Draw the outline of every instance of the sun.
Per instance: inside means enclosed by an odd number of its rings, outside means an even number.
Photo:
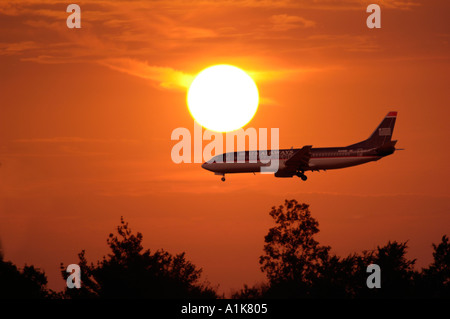
[[[224,65],[215,65],[202,70],[194,79],[189,88],[187,95],[187,102],[190,113],[197,123],[209,130],[220,132],[227,132],[236,130],[246,125],[253,117],[258,109],[259,99],[259,94],[257,86],[251,77],[243,70],[235,66],[222,64]]]

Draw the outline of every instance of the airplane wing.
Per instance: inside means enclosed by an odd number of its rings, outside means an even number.
[[[308,165],[310,157],[310,151],[312,147],[312,145],[308,145],[306,146],[305,146],[301,149],[297,151],[294,155],[285,162],[286,167],[293,168],[297,170],[303,167],[304,168],[308,168]]]
[[[294,155],[285,162],[285,167],[279,170],[275,174],[276,177],[291,177],[296,174],[297,170],[305,170],[309,167],[308,163],[311,155],[310,152],[312,145],[308,145],[297,151]]]

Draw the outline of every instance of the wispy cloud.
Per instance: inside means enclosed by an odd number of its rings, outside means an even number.
[[[19,139],[13,140],[13,142],[20,143],[130,143],[135,144],[139,142],[138,140],[128,139],[97,139],[93,138],[71,137],[54,137],[50,138],[39,138]]]
[[[154,85],[162,88],[169,89],[180,90],[185,91],[190,85],[195,77],[195,75],[168,67],[151,66],[146,62],[139,61],[134,59],[124,58],[118,59],[111,59],[99,61],[99,63],[117,71],[122,72],[147,80]],[[283,81],[298,80],[298,78],[313,72],[320,72],[331,68],[310,68],[274,69],[247,71],[252,78],[258,82],[266,82]]]
[[[0,43],[0,55],[14,55],[34,49],[38,48],[39,47],[37,43],[33,41],[19,41],[21,42],[9,43]]]
[[[265,82],[289,80],[294,80],[300,77],[313,72],[318,72],[323,71],[330,68],[308,68],[303,68],[281,69],[264,70],[254,71],[248,71],[252,78],[259,82]]]
[[[141,141],[133,139],[119,138],[109,138],[111,139],[99,138],[69,137],[49,137],[47,138],[29,138],[15,139],[0,149],[0,155],[7,157],[58,157],[89,156],[102,156],[111,154],[117,152],[117,149],[125,148],[128,150],[137,149],[140,147]]]
[[[265,65],[273,65],[273,70],[257,70],[253,73],[258,80],[271,81],[293,78],[317,71],[312,68],[303,69],[296,65],[291,69],[271,63],[272,57],[291,57],[299,52],[330,51],[332,56],[339,56],[335,52],[342,53],[361,52],[370,53],[379,51],[381,46],[372,35],[363,36],[349,32],[337,36],[332,30],[324,31],[317,27],[324,22],[318,18],[317,10],[352,10],[364,8],[371,1],[359,0],[215,0],[186,1],[180,0],[146,1],[142,0],[128,1],[98,0],[87,9],[82,5],[82,30],[70,30],[65,27],[65,2],[58,0],[41,1],[37,0],[25,0],[19,2],[7,1],[0,3],[0,15],[14,16],[15,37],[0,42],[0,55],[9,56],[16,55],[23,61],[45,64],[82,63],[98,63],[108,68],[147,80],[155,87],[174,90],[185,90],[193,80],[193,74],[180,69],[180,61],[187,51],[193,58],[216,57],[223,59],[234,55],[249,60],[252,54],[265,60]],[[413,8],[418,5],[418,1],[400,0],[385,0],[382,6],[398,10]],[[230,15],[247,19],[229,19]],[[6,27],[6,22],[0,21],[0,27]]]
[[[270,21],[272,24],[272,29],[276,31],[285,31],[298,28],[307,28],[314,27],[316,23],[314,21],[305,19],[305,18],[298,16],[283,14],[278,15],[274,15],[270,17]]]
[[[196,0],[192,1],[178,0],[161,0],[157,1],[137,0],[96,0],[96,6],[100,6],[113,8],[120,7],[124,4],[131,8],[139,8],[146,9],[150,8],[155,9],[167,8],[168,6],[177,7],[184,9],[209,6],[216,7],[239,7],[262,8],[303,8],[326,9],[341,9],[361,8],[361,6],[366,6],[371,3],[371,0],[279,0]],[[51,10],[42,8],[43,5],[49,7],[57,5],[67,5],[67,1],[61,0],[24,0],[20,1],[3,1],[0,5],[0,13],[14,15],[18,15],[22,13],[24,8],[33,6],[36,11],[43,15],[46,14],[51,15],[55,14]],[[389,8],[402,9],[407,9],[412,7],[421,6],[420,2],[416,0],[383,0],[382,5]]]
[[[168,67],[152,66],[147,64],[147,62],[143,62],[127,58],[119,58],[115,59],[108,59],[99,61],[99,63],[115,70],[122,72],[148,80],[152,83],[156,83],[160,87],[170,89],[184,90],[189,87],[193,80],[194,76],[172,68]]]

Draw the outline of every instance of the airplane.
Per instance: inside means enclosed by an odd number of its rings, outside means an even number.
[[[345,147],[337,147],[315,148],[310,145],[303,146],[301,149],[290,149],[274,150],[274,152],[278,151],[278,170],[274,173],[274,177],[285,178],[296,176],[304,181],[308,180],[305,171],[315,171],[345,168],[379,160],[384,157],[392,154],[397,150],[401,150],[394,148],[398,140],[391,140],[397,116],[397,112],[389,112],[368,139]],[[261,168],[270,165],[268,158],[271,154],[272,150],[261,151],[256,151],[229,152],[215,156],[201,165],[201,167],[218,175],[222,176],[221,180],[225,182],[225,174],[238,173],[252,173],[261,172]]]

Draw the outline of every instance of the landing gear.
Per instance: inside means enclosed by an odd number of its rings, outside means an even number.
[[[219,175],[222,176],[221,179],[222,182],[225,182],[225,173],[219,172],[215,172],[215,175]]]
[[[297,176],[303,180],[304,181],[308,180],[307,179],[307,176],[305,175],[303,171],[298,171],[297,173],[296,171],[296,176]]]

